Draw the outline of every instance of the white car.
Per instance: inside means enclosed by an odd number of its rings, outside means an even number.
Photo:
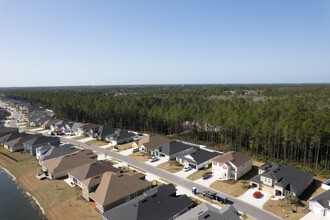
[[[151,162],[154,162],[158,160],[158,158],[156,157],[152,157],[148,160]]]
[[[191,170],[192,168],[189,166],[185,166],[183,169],[184,172],[187,172]]]

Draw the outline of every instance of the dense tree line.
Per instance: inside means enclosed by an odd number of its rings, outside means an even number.
[[[84,87],[17,89],[7,89],[2,91],[7,97],[30,102],[54,110],[58,118],[65,118],[76,121],[104,124],[111,124],[117,127],[123,127],[139,131],[161,133],[195,141],[200,141],[224,147],[228,150],[234,150],[243,151],[257,156],[261,159],[281,161],[285,164],[297,164],[317,170],[324,169],[329,171],[329,139],[330,129],[329,125],[330,113],[329,108],[330,88],[328,84],[314,84],[310,85],[203,85],[157,86]]]

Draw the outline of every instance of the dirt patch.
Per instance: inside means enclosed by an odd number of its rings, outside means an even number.
[[[240,196],[245,193],[248,189],[247,187],[245,188],[243,188],[243,182],[241,182],[245,180],[233,181],[221,181],[217,180],[211,184],[210,187],[211,188],[229,195],[236,197]],[[248,187],[248,183],[244,184]]]
[[[171,162],[165,162],[161,164],[160,163],[157,167],[161,169],[165,170],[169,172],[174,173],[181,171],[183,168],[183,166],[174,161],[169,161]]]
[[[91,140],[89,141],[87,141],[86,144],[92,145],[97,147],[104,146],[110,143],[102,141]]]
[[[304,216],[309,212],[307,208],[305,208],[305,206],[300,204],[296,208],[296,205],[294,204],[290,204],[288,201],[286,204],[285,200],[269,200],[263,205],[263,209],[264,209],[284,219],[296,220],[300,219]],[[293,210],[296,212],[294,213],[293,213],[289,210]]]
[[[84,137],[78,136],[71,139],[74,140],[80,140],[88,138],[89,137]]]
[[[137,153],[133,153],[129,155],[128,156],[134,159],[139,161],[144,162],[148,161],[148,160],[150,157],[151,156],[145,153],[139,152],[135,152]]]
[[[191,174],[186,178],[193,181],[194,181],[201,178],[204,173],[207,172],[212,172],[212,168],[210,168],[206,170],[199,170]]]
[[[116,146],[120,152],[121,151],[122,151],[132,148],[132,146],[133,142],[129,142],[130,143],[121,144]]]

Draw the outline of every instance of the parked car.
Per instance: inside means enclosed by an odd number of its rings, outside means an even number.
[[[212,172],[205,172],[202,176],[202,177],[204,180],[209,178],[212,174]]]
[[[134,148],[133,151],[133,153],[139,152],[139,149],[138,148]]]
[[[258,198],[263,194],[259,191],[255,191],[257,192],[254,192],[253,197]]]
[[[215,199],[216,197],[216,193],[215,193],[208,191],[203,191],[202,194],[204,197],[207,197],[211,199]]]
[[[187,172],[191,170],[192,168],[189,166],[185,166],[183,169],[184,172]]]
[[[151,162],[154,162],[158,160],[158,158],[156,157],[152,157],[148,160]]]

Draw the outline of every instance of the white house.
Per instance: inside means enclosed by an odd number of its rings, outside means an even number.
[[[179,163],[184,165],[185,166],[189,166],[194,169],[198,169],[207,168],[212,162],[213,158],[214,158],[220,155],[220,153],[218,152],[207,149],[203,149],[198,147],[196,147],[194,148],[185,154],[176,157],[176,159]]]
[[[321,216],[329,216],[330,219],[330,190],[327,190],[327,191],[313,198],[309,201],[309,208],[312,212],[320,215]]]
[[[326,190],[330,190],[330,179],[326,180],[326,181],[322,183],[322,188]]]
[[[252,169],[252,157],[250,157],[241,153],[233,151],[229,151],[231,152],[224,153],[223,155],[215,157],[212,162],[212,171],[214,175],[218,177],[218,180],[224,180],[233,179],[237,180],[242,176]]]

